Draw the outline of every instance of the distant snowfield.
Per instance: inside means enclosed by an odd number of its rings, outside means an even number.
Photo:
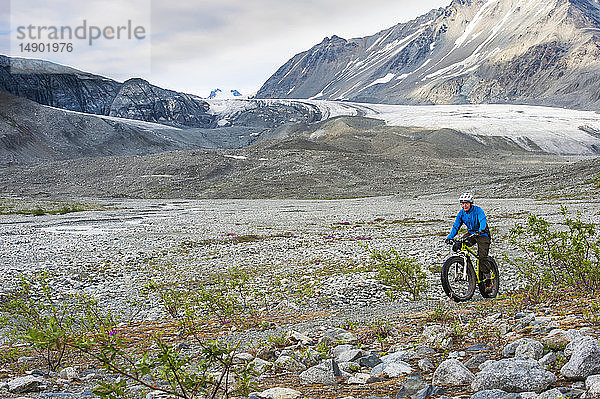
[[[600,153],[600,114],[593,111],[582,111],[558,108],[535,106],[495,104],[415,106],[349,103],[343,103],[331,101],[312,101],[328,118],[345,115],[361,115],[385,121],[387,125],[432,128],[450,128],[474,136],[494,136],[509,139],[525,149],[530,150],[529,140],[546,152],[565,155],[570,154],[591,155]]]
[[[385,121],[386,125],[436,129],[447,128],[453,129],[475,137],[498,137],[507,139],[527,150],[536,150],[535,145],[547,153],[562,155],[600,155],[600,113],[592,111],[582,111],[559,108],[536,106],[500,104],[416,106],[358,103],[321,100],[286,100],[268,99],[252,100],[232,99],[230,100],[209,100],[210,109],[209,113],[218,117],[224,122],[234,120],[237,114],[261,105],[278,104],[302,106],[312,110],[318,109],[323,120],[341,116],[363,116]],[[177,131],[182,129],[161,124],[101,115],[94,115],[60,109],[60,111],[96,117],[106,120],[121,122],[151,131],[168,129]]]
[[[500,137],[511,141],[527,150],[536,150],[535,145],[547,153],[563,155],[595,155],[600,153],[600,114],[593,111],[584,111],[538,106],[499,104],[415,106],[359,103],[321,100],[305,100],[247,100],[245,104],[238,101],[229,103],[221,102],[216,113],[225,118],[242,109],[252,107],[247,102],[256,101],[265,103],[302,104],[307,107],[318,108],[324,120],[340,116],[363,116],[383,120],[387,125],[436,129],[449,128],[477,137]]]

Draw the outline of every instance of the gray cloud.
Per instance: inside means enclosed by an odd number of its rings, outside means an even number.
[[[19,10],[10,10],[13,16],[27,9],[41,11],[48,21],[77,20],[83,16],[101,21],[112,21],[144,11],[150,12],[151,50],[151,71],[147,70],[144,49],[98,47],[94,49],[103,51],[81,51],[67,59],[70,65],[93,72],[123,79],[133,76],[141,76],[158,85],[179,90],[205,95],[213,88],[236,88],[244,92],[255,90],[282,64],[295,54],[311,47],[327,36],[336,35],[348,38],[365,36],[413,18],[433,8],[447,5],[451,0],[423,0],[416,2],[409,0],[299,0],[292,1],[278,0],[180,0],[176,2],[161,0],[136,0],[132,3],[109,0],[79,2],[75,0],[55,0],[50,4],[45,0],[12,0],[19,3]],[[131,74],[114,73],[122,68]]]

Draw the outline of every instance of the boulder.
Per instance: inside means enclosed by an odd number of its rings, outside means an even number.
[[[550,372],[545,370],[538,362],[532,359],[512,358],[491,362],[480,372],[475,377],[472,383],[472,390],[477,391],[499,389],[509,392],[524,392],[528,391],[541,392],[545,390],[557,380],[556,376]]]
[[[295,371],[302,371],[306,370],[306,366],[297,360],[290,356],[283,355],[278,358],[274,363],[275,367],[285,370],[294,372]]]
[[[471,383],[475,377],[473,373],[466,368],[461,362],[456,359],[447,359],[440,364],[433,374],[433,385],[462,385]]]
[[[407,397],[411,397],[423,389],[428,387],[428,384],[424,381],[421,373],[414,373],[407,375],[406,380],[400,390],[396,395],[396,399],[401,399]]]
[[[270,362],[269,362],[257,357],[249,363],[259,375],[272,368],[274,363]]]
[[[392,363],[399,362],[397,361],[407,362],[411,360],[420,358],[422,357],[413,351],[399,351],[381,357],[382,362],[387,364]]]
[[[332,359],[324,361],[318,365],[311,367],[300,374],[300,382],[303,384],[313,384],[332,385],[336,384],[337,380],[342,374],[336,361]]]
[[[341,362],[351,362],[357,360],[362,357],[363,357],[364,353],[362,350],[356,349],[352,349],[344,352],[336,356],[336,361]]]
[[[566,395],[563,394],[559,389],[555,388],[553,388],[538,395],[537,399],[564,399]]]
[[[502,390],[498,389],[492,389],[490,390],[485,390],[477,392],[471,396],[471,399],[522,399],[520,394],[516,393],[508,393]]]
[[[356,344],[358,341],[357,337],[352,333],[342,329],[337,328],[326,331],[319,341],[328,344],[335,344],[333,343],[342,344]]]
[[[341,344],[334,347],[331,352],[332,352],[333,357],[337,358],[339,355],[345,352],[355,349],[357,349],[354,345],[346,344]]]
[[[600,374],[596,374],[598,375],[593,375],[586,378],[585,384],[587,391],[586,395],[586,399],[600,399]]]
[[[433,363],[427,358],[423,358],[418,361],[418,366],[420,370],[427,372],[433,370],[434,370],[435,367]]]
[[[511,343],[506,345],[503,349],[502,353],[503,357],[512,357],[516,356],[538,360],[543,356],[544,349],[543,344],[538,341],[528,338],[521,338]]]
[[[8,382],[8,389],[10,393],[16,394],[32,392],[38,391],[41,385],[45,385],[45,379],[31,375],[26,376],[16,378]]]
[[[311,338],[307,336],[296,331],[291,330],[286,333],[286,342],[290,344],[290,345],[293,344],[300,343],[305,346],[309,346],[314,344],[314,340]]]
[[[275,387],[276,388],[271,388],[264,391],[256,395],[258,398],[265,399],[295,399],[303,395],[298,391],[289,388]]]
[[[59,372],[59,377],[63,379],[71,381],[75,380],[79,380],[79,375],[77,371],[74,367],[66,367]]]
[[[600,374],[600,345],[597,340],[586,336],[584,337],[578,338],[569,344],[572,353],[568,362],[562,367],[560,372],[565,378],[583,380],[591,375]]]
[[[233,364],[243,364],[248,363],[254,360],[254,355],[253,355],[249,353],[238,353],[234,355],[233,360]]]
[[[411,366],[407,362],[398,361],[394,363],[382,363],[372,368],[371,375],[376,375],[385,374],[389,376],[397,376],[410,373],[413,371]]]
[[[451,334],[450,328],[440,325],[435,324],[425,327],[422,336],[422,338],[427,346],[431,346],[439,348],[450,349],[453,347],[453,340]]]
[[[394,362],[396,363],[391,363],[385,366],[382,372],[385,375],[392,378],[395,377],[399,377],[403,375],[412,373],[414,371],[410,365],[404,362]]]
[[[358,373],[351,377],[347,380],[347,384],[352,385],[363,385],[367,383],[367,381],[371,376],[370,374],[364,373]]]
[[[428,385],[428,386],[422,389],[412,396],[412,399],[426,399],[432,397],[436,397],[444,394],[445,390],[439,387],[437,387],[433,385]]]
[[[479,353],[474,356],[464,363],[465,367],[469,368],[470,369],[478,369],[481,364],[488,360],[487,355],[483,354],[484,353]]]
[[[369,354],[369,355],[359,358],[357,361],[361,367],[373,368],[374,367],[382,363],[382,361],[378,355],[374,353]]]

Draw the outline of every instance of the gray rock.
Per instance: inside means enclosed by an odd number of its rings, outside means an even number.
[[[525,342],[522,341],[519,345],[516,346],[515,351],[515,357],[531,358],[532,359],[538,360],[542,358],[544,353],[544,347],[542,343],[538,341],[534,340],[529,340]]]
[[[266,361],[258,357],[257,357],[249,363],[259,375],[272,368],[274,364],[271,362]]]
[[[382,363],[382,361],[378,355],[374,353],[371,353],[370,355],[362,357],[357,360],[360,366],[363,367],[372,368]]]
[[[433,385],[462,385],[471,383],[475,377],[473,373],[466,368],[461,362],[455,359],[447,359],[440,364],[433,374]]]
[[[498,389],[492,389],[490,390],[485,390],[477,392],[471,396],[471,399],[522,399],[520,394],[516,393],[508,393],[502,390]]]
[[[445,390],[439,387],[434,386],[432,385],[428,385],[428,386],[422,389],[412,396],[412,399],[426,399],[434,396],[438,396],[444,394]]]
[[[553,363],[557,360],[557,354],[554,352],[550,352],[548,353],[538,361],[542,366],[547,366]]]
[[[38,391],[40,387],[45,384],[45,380],[40,377],[36,377],[32,375],[22,377],[18,377],[8,382],[8,388],[9,392],[16,394],[32,392]]]
[[[600,399],[600,374],[592,375],[587,377],[585,381],[585,385],[587,389],[586,395],[586,399]]]
[[[423,358],[418,361],[418,367],[423,371],[427,372],[435,369],[435,367],[433,363],[427,358]]]
[[[419,373],[414,373],[407,375],[406,380],[400,390],[396,395],[396,399],[401,399],[406,397],[410,397],[414,395],[418,392],[429,386],[423,379],[422,375]]]
[[[399,377],[403,375],[412,373],[414,371],[408,363],[399,361],[393,363],[385,364],[384,362],[384,367],[381,373],[390,377]]]
[[[578,379],[582,380],[592,375],[600,374],[600,345],[595,339],[588,337],[583,337],[577,339],[570,344],[572,352],[572,354],[569,360],[561,369],[561,374],[568,379]]]
[[[346,383],[350,385],[365,385],[371,376],[372,375],[365,373],[358,373],[348,379]]]
[[[274,363],[275,367],[283,369],[289,371],[302,371],[306,370],[306,366],[294,358],[290,356],[283,355],[278,358]]]
[[[63,379],[71,381],[80,379],[79,375],[77,371],[74,367],[66,367],[59,372],[59,377]]]
[[[292,330],[287,332],[286,337],[286,341],[290,342],[291,344],[296,343],[300,343],[305,346],[309,346],[314,344],[314,340],[306,335],[300,333]]]
[[[394,363],[399,361],[406,362],[411,360],[420,358],[421,356],[416,353],[417,352],[411,351],[397,351],[399,352],[392,353],[381,357],[382,362],[386,364]]]
[[[506,345],[503,349],[502,353],[503,357],[510,357],[517,356],[529,358],[532,358],[536,360],[540,359],[543,355],[543,344],[538,341],[528,338],[521,338],[511,343]]]
[[[356,344],[358,341],[357,337],[352,333],[342,329],[338,328],[327,331],[324,335],[323,335],[319,341],[330,344],[338,343],[336,344]]]
[[[351,349],[353,350],[346,351],[336,356],[336,361],[340,362],[338,363],[345,362],[351,362],[363,357],[364,353],[362,350],[356,349]]]
[[[332,352],[333,357],[337,358],[339,355],[343,353],[357,348],[353,345],[347,344],[341,344],[334,347],[331,352]]]
[[[474,356],[464,363],[465,367],[469,368],[470,369],[478,369],[481,364],[488,360],[487,355],[483,354],[484,353],[479,353]]]
[[[558,389],[554,388],[547,391],[543,392],[538,395],[538,399],[564,399],[565,395]]]
[[[271,388],[264,391],[256,395],[258,397],[262,399],[295,399],[303,395],[298,391],[289,388],[275,387],[276,388]]]
[[[321,364],[311,367],[300,374],[300,382],[303,384],[315,384],[332,385],[336,384],[337,380],[336,378],[342,375],[337,363],[334,359],[324,360]]]
[[[426,345],[436,347],[438,348],[451,349],[453,345],[453,341],[450,329],[442,325],[434,324],[435,325],[426,326],[422,335]]]
[[[478,391],[494,389],[500,389],[509,392],[523,392],[527,391],[542,392],[557,380],[556,376],[550,372],[546,371],[538,362],[532,359],[510,358],[492,362],[476,375],[474,380],[471,386],[474,391]]]

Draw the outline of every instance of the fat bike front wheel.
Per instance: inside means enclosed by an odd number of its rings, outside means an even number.
[[[442,287],[447,295],[456,302],[461,302],[469,300],[474,294],[476,283],[475,273],[471,265],[465,265],[464,258],[457,256],[452,256],[444,262],[442,267],[441,276]]]

